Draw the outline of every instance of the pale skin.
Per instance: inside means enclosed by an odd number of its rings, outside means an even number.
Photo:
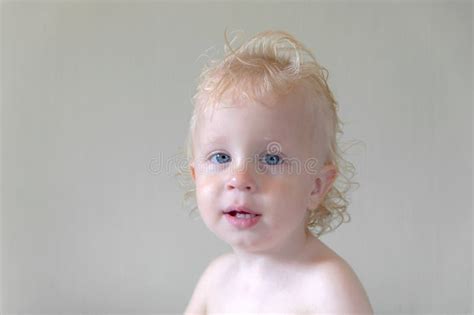
[[[284,97],[268,97],[265,101],[275,106],[267,107],[248,101],[225,101],[217,107],[212,116],[208,112],[199,117],[193,140],[194,148],[194,159],[190,165],[192,176],[196,186],[196,197],[201,218],[209,229],[232,247],[233,251],[212,261],[201,276],[184,314],[219,314],[223,313],[246,314],[276,313],[281,314],[373,314],[367,295],[357,276],[344,260],[317,238],[306,231],[306,210],[316,208],[333,184],[337,176],[337,169],[330,163],[321,163],[318,172],[308,171],[295,172],[284,160],[289,158],[302,163],[312,158],[322,161],[324,155],[318,143],[304,90],[297,90]],[[224,218],[223,209],[235,204],[244,205],[261,214],[260,222],[248,229],[237,229]],[[268,154],[269,145],[276,145],[279,152],[272,151]]]

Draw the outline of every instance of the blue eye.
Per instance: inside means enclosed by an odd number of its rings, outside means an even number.
[[[210,159],[211,159],[211,161],[215,158],[213,157],[217,158],[215,160],[220,164],[229,162],[230,160],[230,156],[226,154],[222,153],[215,153],[217,154],[213,154]]]
[[[273,154],[266,154],[264,158],[263,159],[267,164],[272,165],[277,165],[282,163],[283,161],[283,160],[280,156]]]

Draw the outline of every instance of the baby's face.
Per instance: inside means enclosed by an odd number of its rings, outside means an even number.
[[[285,97],[271,100],[272,106],[268,107],[248,102],[222,102],[215,110],[213,114],[207,113],[198,118],[198,122],[194,136],[194,160],[191,164],[191,171],[195,182],[197,203],[201,217],[210,230],[233,247],[254,251],[270,248],[304,235],[306,210],[310,207],[315,207],[319,197],[315,191],[315,160],[316,154],[313,120],[301,94],[291,94]],[[257,217],[248,218],[237,216],[235,212],[225,213],[234,209],[257,213]]]

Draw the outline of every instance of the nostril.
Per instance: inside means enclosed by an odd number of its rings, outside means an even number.
[[[248,190],[249,191],[253,190],[253,187],[251,186],[244,186],[240,189]],[[235,185],[228,185],[228,189],[234,189],[239,188]]]

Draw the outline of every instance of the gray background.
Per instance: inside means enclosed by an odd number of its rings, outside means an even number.
[[[198,278],[210,259],[231,249],[208,231],[200,220],[189,218],[181,204],[182,192],[165,165],[150,170],[150,161],[173,161],[182,147],[191,110],[190,100],[203,60],[197,57],[212,46],[222,52],[224,28],[244,30],[248,36],[267,29],[287,29],[306,44],[330,73],[329,82],[340,105],[340,114],[345,123],[345,138],[364,141],[347,156],[356,166],[361,187],[352,195],[351,222],[321,239],[351,264],[365,286],[376,313],[406,314],[471,313],[472,307],[472,3],[467,1],[428,2],[274,2],[202,3],[133,2],[3,2],[1,21],[2,84],[1,143],[2,214],[1,221],[2,313],[182,313]]]

